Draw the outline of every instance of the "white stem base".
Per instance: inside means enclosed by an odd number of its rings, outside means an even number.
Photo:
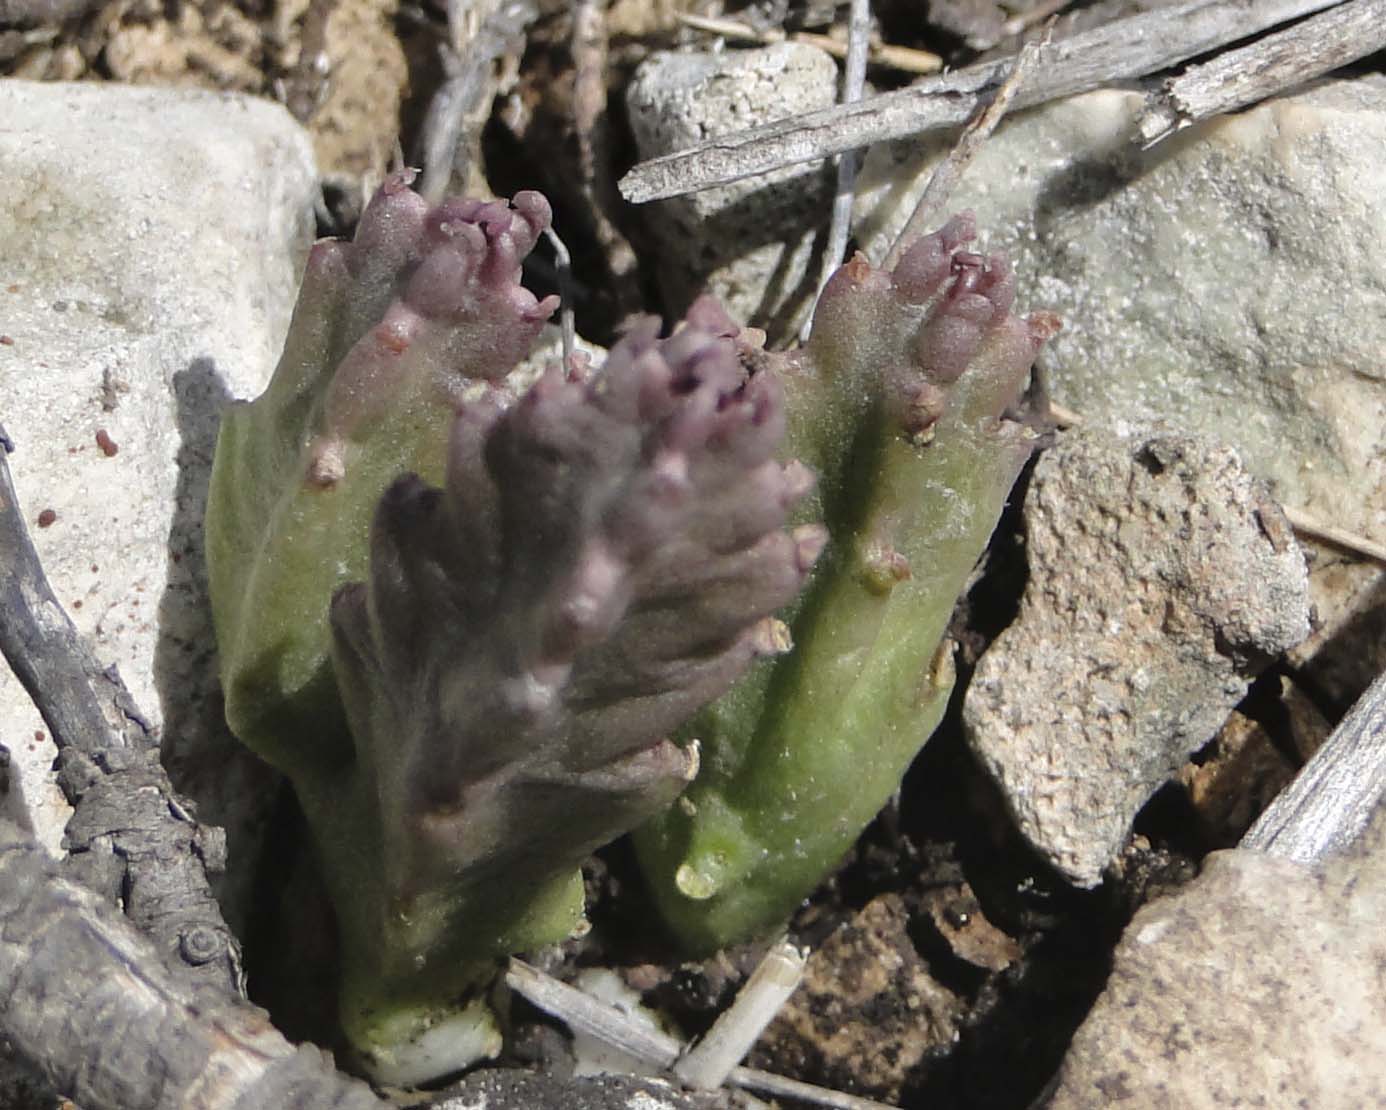
[[[475,999],[464,1010],[441,1013],[397,1012],[371,1029],[370,1046],[357,1045],[361,1062],[371,1078],[382,1086],[413,1087],[454,1074],[480,1061],[496,1057],[502,1048],[502,1036],[489,1006],[481,999]]]

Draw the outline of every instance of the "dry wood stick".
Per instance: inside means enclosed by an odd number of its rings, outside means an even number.
[[[159,760],[159,746],[114,667],[102,667],[52,592],[27,530],[5,456],[12,446],[0,427],[0,651],[38,709],[59,749],[59,783],[75,809],[66,830],[67,872],[123,906],[133,922],[146,931],[165,958],[181,961],[194,979],[245,995],[238,942],[226,925],[208,884],[207,871],[224,865],[225,842],[222,830],[200,825],[174,791]],[[0,883],[0,904],[7,903],[5,887]]]
[[[619,184],[622,192],[632,204],[663,199],[882,142],[961,125],[1006,80],[1014,61],[1007,57],[922,81],[909,88],[840,105],[724,136],[636,165]],[[1135,15],[1054,43],[1015,99],[1018,109],[1122,80],[1146,75],[1284,22],[1326,8],[1342,0],[1194,0],[1188,3]]]
[[[674,1074],[692,1088],[715,1089],[724,1084],[803,980],[807,959],[807,950],[800,950],[784,940],[774,945],[739,990],[731,1006],[719,1015],[712,1026],[700,1040],[686,1049],[673,1068]]]
[[[702,16],[691,13],[676,13],[679,22],[693,29],[739,41],[764,45],[787,41],[815,46],[840,60],[851,56],[850,32],[847,43],[828,35],[805,32],[786,33],[780,30],[759,31],[748,25],[735,20]],[[885,44],[875,44],[868,41],[866,60],[873,65],[921,75],[936,73],[943,68],[943,59],[933,52]]]
[[[508,986],[540,1009],[559,1019],[573,1029],[587,1034],[659,1070],[671,1069],[686,1047],[676,1038],[638,1022],[620,1010],[548,975],[517,959],[511,958],[505,980]],[[786,1097],[837,1110],[891,1110],[884,1104],[742,1066],[732,1067],[725,1079],[728,1086]]]
[[[336,1074],[326,1053],[307,1047],[296,1049],[273,1028],[264,1012],[210,985],[192,982],[166,965],[151,942],[97,894],[64,878],[38,844],[8,821],[0,820],[0,1023],[0,1034],[60,1092],[76,1100],[83,1110],[263,1110],[379,1110],[387,1106],[363,1084]]]
[[[1346,849],[1357,839],[1386,795],[1386,672],[1373,682],[1319,750],[1306,763],[1294,780],[1278,795],[1243,838],[1239,847],[1263,851],[1309,864]]]
[[[1185,127],[1218,114],[1233,111],[1351,63],[1386,46],[1386,0],[1354,0],[1241,48],[1227,52],[1164,83],[1162,89],[1152,95],[1136,130],[1150,146]]]
[[[1282,506],[1295,532],[1365,557],[1386,567],[1386,546],[1317,519],[1300,509],[1288,506]]]
[[[421,133],[421,160],[424,170],[420,193],[433,204],[442,199],[454,179],[465,182],[472,143],[462,139],[466,119],[473,117],[495,92],[491,78],[494,63],[524,32],[526,27],[539,13],[529,0],[448,0],[448,41],[440,46],[440,56],[446,78],[429,103]]]

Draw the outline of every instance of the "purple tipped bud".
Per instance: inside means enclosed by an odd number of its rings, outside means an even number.
[[[935,295],[952,272],[954,255],[959,246],[976,238],[975,217],[971,211],[955,215],[943,228],[916,241],[902,256],[893,273],[895,287],[907,303],[923,304]]]
[[[687,311],[685,318],[688,326],[696,328],[710,335],[725,338],[735,338],[741,330],[740,326],[729,316],[719,300],[711,295],[705,294],[696,299]]]
[[[514,220],[511,210],[505,202],[498,201],[485,204],[477,213],[475,220],[483,229],[488,240],[495,240],[510,230]]]
[[[399,174],[391,175],[370,201],[363,212],[351,245],[349,258],[352,273],[364,276],[369,274],[394,275],[422,250],[428,206],[422,197],[408,188],[412,170]]]
[[[983,278],[978,291],[984,294],[993,305],[996,318],[1011,312],[1016,296],[1016,281],[1014,272],[1008,260],[1001,254],[992,254],[986,258]]]
[[[406,287],[404,300],[423,316],[435,318],[451,318],[460,316],[469,309],[472,292],[469,288],[485,248],[484,242],[478,243],[460,235],[455,241],[447,243],[432,251],[419,266]],[[477,228],[467,225],[469,231],[476,233]]]
[[[1013,300],[1014,292],[1008,273],[995,277],[983,269],[981,256],[969,255],[955,258],[956,278],[920,332],[917,344],[919,362],[931,379],[945,384],[956,381],[974,358],[993,322],[1005,319],[1007,306],[998,302]]]
[[[511,205],[517,218],[510,231],[517,251],[522,258],[532,250],[539,237],[552,224],[552,209],[546,198],[538,191],[526,190],[518,193],[512,198]]]
[[[570,661],[579,649],[607,632],[624,607],[628,589],[628,564],[601,541],[597,540],[587,545],[581,556],[566,597],[557,601],[557,614],[545,638],[544,653],[546,659]]]

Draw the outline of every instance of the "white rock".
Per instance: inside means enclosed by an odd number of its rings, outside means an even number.
[[[703,291],[716,295],[736,321],[766,329],[772,341],[795,334],[812,302],[819,273],[814,237],[826,225],[830,202],[830,180],[822,165],[800,165],[642,208],[648,226],[663,247],[659,276],[670,312],[678,315]],[[839,79],[833,58],[814,47],[786,42],[761,49],[658,54],[638,68],[626,93],[630,122],[642,159],[679,151],[709,138],[833,104]]]
[[[1304,639],[1309,627],[1305,564],[1285,517],[1230,449],[1186,436],[1148,433],[1126,441],[1088,429],[1067,435],[1037,465],[1024,506],[1029,577],[1018,616],[982,656],[965,697],[964,720],[968,741],[1005,796],[1021,833],[1073,883],[1092,887],[1121,846],[1140,807],[1220,726],[1265,663]]]
[[[258,394],[274,365],[294,300],[298,271],[312,236],[316,175],[308,137],[279,105],[241,96],[99,84],[0,83],[0,329],[10,342],[0,346],[0,416],[17,449],[9,460],[27,522],[56,593],[104,662],[115,662],[144,713],[161,726],[176,782],[204,802],[203,817],[224,821],[218,801],[267,792],[265,770],[228,743],[217,696],[201,541],[202,506],[221,404],[226,397]],[[9,671],[0,667],[0,741],[13,750],[30,819],[47,847],[59,846],[67,807],[46,773],[56,753],[41,720]],[[119,449],[110,458],[96,442],[99,430]],[[43,509],[57,513],[51,527],[36,526]],[[235,854],[237,827],[228,828]]]
[[[1386,544],[1386,249],[1386,76],[1331,82],[1188,130],[1146,153],[1137,152],[1129,140],[1142,100],[1134,92],[1099,91],[1019,115],[1005,122],[970,166],[950,207],[976,209],[988,249],[1006,250],[1016,263],[1023,303],[1059,313],[1066,325],[1040,355],[1054,398],[1103,427],[1158,422],[1235,445],[1249,469],[1270,483],[1277,500]],[[864,166],[856,232],[874,258],[906,219],[944,145],[874,149]],[[1312,653],[1359,604],[1353,597],[1382,575],[1366,565],[1343,571],[1326,551],[1317,557],[1311,590],[1326,632],[1302,651]],[[1349,649],[1341,680],[1315,676],[1348,704],[1386,663],[1386,584],[1379,587],[1377,623]]]
[[[1313,1107],[1317,1110],[1345,1110],[1386,1105],[1386,993],[1381,986],[1386,947],[1381,925],[1386,915],[1386,825],[1380,813],[1360,852],[1316,869],[1251,851],[1218,852],[1207,859],[1201,876],[1177,893],[1148,904],[1134,917],[1116,951],[1114,967],[1106,988],[1072,1042],[1048,1110],[1095,1110],[1118,1106],[1187,1110],[1221,1107]]]

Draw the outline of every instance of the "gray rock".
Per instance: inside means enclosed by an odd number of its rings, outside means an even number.
[[[221,406],[227,397],[259,393],[274,365],[294,300],[298,271],[312,235],[316,174],[307,137],[281,107],[248,97],[102,84],[42,84],[0,81],[0,327],[7,339],[0,347],[0,416],[17,447],[9,462],[32,534],[55,591],[102,660],[116,663],[144,713],[161,727],[174,781],[203,802],[202,815],[213,822],[228,821],[234,862],[244,810],[231,803],[269,801],[273,779],[225,734],[217,688],[201,541],[203,499]],[[12,749],[31,825],[50,849],[59,844],[67,808],[46,773],[55,753],[40,717],[8,670],[0,667],[0,740]],[[56,515],[46,528],[38,522],[44,509]]]
[[[1236,446],[1249,470],[1268,481],[1278,501],[1386,544],[1386,264],[1386,190],[1386,76],[1330,82],[1190,129],[1144,154],[1129,142],[1141,99],[1136,93],[1110,90],[1080,96],[1010,118],[983,148],[954,196],[952,208],[976,208],[988,247],[1012,254],[1026,304],[1058,312],[1066,324],[1040,356],[1055,398],[1095,423],[1118,429],[1159,421]],[[1322,627],[1299,655],[1315,655],[1331,638],[1349,636],[1338,656],[1314,676],[1335,698],[1349,704],[1386,664],[1386,581],[1377,567],[1344,565],[1337,554],[1323,548],[1313,567],[1312,590]],[[899,145],[873,150],[864,166],[856,232],[874,258],[905,220],[944,146]]]
[[[766,329],[772,342],[796,333],[812,302],[818,275],[816,233],[825,225],[830,201],[830,178],[821,165],[799,165],[749,180],[699,192],[642,209],[663,250],[659,275],[669,312],[678,315],[704,290],[717,296],[735,320]],[[667,53],[654,56],[637,70],[626,93],[630,122],[642,159],[678,151],[707,138],[832,105],[837,94],[837,67],[829,55],[809,45],[786,43],[760,49],[711,53]]]
[[[1107,863],[1118,852],[1141,805],[1217,730],[1265,662],[1299,642],[1309,632],[1305,565],[1288,523],[1261,483],[1245,472],[1233,450],[1187,436],[1151,433],[1125,440],[1090,431],[1068,435],[1039,461],[1024,506],[1030,577],[1017,619],[983,654],[967,694],[963,717],[972,748],[1000,786],[1024,834],[1071,882],[1096,886]]]
[[[1386,993],[1381,982],[1386,962],[1386,823],[1379,816],[1361,852],[1316,869],[1243,849],[1210,855],[1199,878],[1177,893],[1148,904],[1135,916],[1118,946],[1108,986],[1077,1033],[1061,1070],[1049,1110],[1109,1110],[1113,1107],[1191,1110],[1218,1107],[1310,1107],[1333,1110],[1386,1105]]]

